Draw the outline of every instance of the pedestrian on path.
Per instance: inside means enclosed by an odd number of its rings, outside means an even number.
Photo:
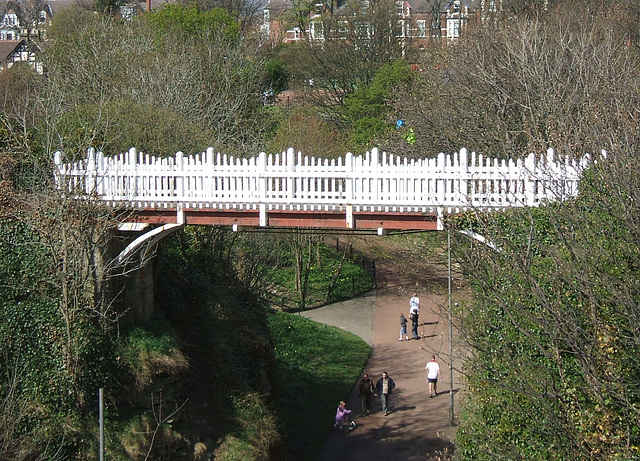
[[[420,300],[416,293],[414,293],[410,300],[410,312],[409,310],[410,315],[415,312],[419,317],[420,311]]]
[[[349,415],[351,414],[351,410],[347,410],[345,401],[340,401],[336,411],[336,414],[334,427],[337,429],[341,429],[347,427],[351,430],[356,427],[355,423],[350,419]]]
[[[437,393],[437,384],[440,377],[440,368],[436,360],[435,355],[432,355],[432,359],[428,362],[426,366],[428,383],[430,394],[430,398],[436,397]]]
[[[403,314],[400,314],[400,325],[401,325],[399,341],[403,341],[403,335],[407,341],[409,339],[407,333],[407,321]]]
[[[380,396],[381,400],[382,408],[384,415],[387,416],[388,414],[388,408],[390,396],[392,393],[392,391],[395,387],[395,383],[393,379],[389,377],[387,372],[384,371],[381,378],[377,381],[376,388],[376,396]]]
[[[369,375],[365,373],[359,383],[359,394],[361,398],[362,408],[361,416],[365,416],[370,413],[371,405],[371,395],[375,393],[374,385],[372,381],[368,376]]]
[[[420,300],[416,293],[414,293],[410,300],[410,317],[412,324],[412,333],[413,339],[419,339],[420,337],[418,333],[419,320],[420,308]]]
[[[414,339],[420,339],[420,337],[418,333],[418,315],[415,311],[410,314],[410,317],[412,326],[411,330],[413,338]]]

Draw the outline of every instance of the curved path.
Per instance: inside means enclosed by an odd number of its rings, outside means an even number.
[[[311,319],[347,330],[359,336],[372,346],[372,353],[364,370],[375,383],[384,370],[396,381],[388,416],[383,416],[379,398],[372,397],[372,412],[368,417],[355,416],[358,428],[350,433],[332,430],[315,461],[386,460],[451,460],[455,430],[450,421],[450,384],[448,323],[440,315],[447,302],[446,295],[430,294],[425,287],[428,281],[420,279],[420,270],[412,274],[399,271],[394,262],[377,260],[378,290],[356,299],[306,312],[302,314]],[[421,299],[420,340],[399,341],[399,317],[401,313],[408,317],[409,298],[416,291]],[[425,365],[434,353],[441,368],[442,379],[438,384],[438,395],[431,400],[427,387]],[[355,385],[347,401],[347,407],[353,410],[353,415],[359,415],[361,406]],[[460,386],[454,374],[454,395]],[[454,401],[454,414],[458,405],[457,396]]]

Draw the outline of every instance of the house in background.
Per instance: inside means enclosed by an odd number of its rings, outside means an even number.
[[[18,40],[23,39],[38,42],[44,40],[45,28],[53,16],[53,11],[51,5],[40,0],[22,0],[4,1],[0,0],[0,40]]]
[[[455,40],[470,21],[480,19],[479,12],[484,9],[496,7],[496,0],[396,0],[395,5],[399,36],[421,49],[434,40]],[[344,1],[324,3],[320,0],[309,11],[307,17],[297,17],[304,13],[300,11],[294,13],[293,4],[288,0],[269,0],[263,11],[263,21],[261,30],[268,44],[290,43],[308,39],[321,41],[325,39],[319,27],[315,24],[323,14],[339,13],[344,5]],[[369,1],[361,0],[364,9],[369,8]]]
[[[0,71],[9,69],[14,65],[18,63],[26,63],[36,71],[41,74],[43,73],[43,68],[42,63],[38,60],[37,55],[28,45],[27,41],[23,39],[18,40],[4,40],[0,41]]]
[[[43,66],[38,57],[40,44],[45,40],[46,29],[54,15],[54,12],[74,5],[79,0],[51,0],[47,2],[43,0],[0,0],[0,60],[1,64],[0,71],[5,70],[20,62],[26,62],[38,73],[43,73]]]
[[[2,15],[2,19],[0,21],[0,40],[6,40],[13,41],[18,39],[20,35],[20,24],[17,16],[13,10],[9,10]]]

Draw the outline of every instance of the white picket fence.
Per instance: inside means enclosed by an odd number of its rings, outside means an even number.
[[[180,152],[169,158],[160,158],[132,150],[109,158],[91,148],[85,160],[73,163],[63,163],[61,152],[56,152],[54,161],[57,186],[79,197],[95,196],[113,207],[155,208],[295,210],[342,210],[348,205],[353,211],[451,213],[472,209],[484,211],[509,207],[536,206],[545,201],[563,200],[576,195],[581,174],[591,161],[588,154],[578,160],[567,158],[557,159],[552,149],[541,155],[530,154],[526,159],[510,160],[490,158],[463,149],[452,155],[441,153],[433,158],[413,160],[392,155],[373,149],[362,156],[349,153],[337,159],[324,159],[305,156],[290,149],[279,154],[260,154],[251,158],[236,158],[215,152],[211,148],[200,154],[187,156]]]

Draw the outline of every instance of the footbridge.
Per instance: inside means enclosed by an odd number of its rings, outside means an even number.
[[[142,236],[145,240],[158,239],[186,224],[231,226],[235,230],[264,227],[290,227],[376,230],[380,235],[392,230],[441,230],[444,215],[469,211],[493,211],[513,207],[537,206],[546,201],[564,200],[577,194],[580,177],[590,161],[589,154],[580,159],[560,158],[551,149],[540,155],[533,154],[518,160],[491,158],[462,149],[454,154],[441,153],[432,158],[410,159],[373,149],[363,155],[347,154],[334,160],[305,156],[291,149],[278,154],[261,153],[251,158],[238,158],[217,153],[212,148],[196,155],[185,155],[181,151],[168,159],[147,155],[132,148],[128,152],[109,157],[90,148],[84,160],[65,163],[61,151],[54,156],[56,186],[80,198],[101,200],[106,206],[131,210],[127,215],[131,226],[155,225],[155,229]]]

